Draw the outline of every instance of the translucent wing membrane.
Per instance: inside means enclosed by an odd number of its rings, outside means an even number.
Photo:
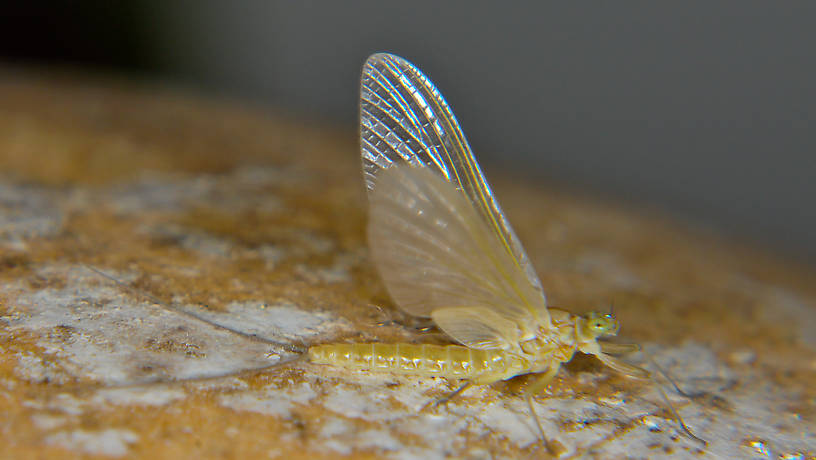
[[[497,348],[506,349],[518,346],[520,330],[517,324],[501,316],[488,308],[482,307],[454,307],[434,310],[431,314],[433,320],[444,332],[462,344],[471,348],[488,349],[493,349]]]
[[[409,313],[425,316],[440,307],[483,306],[527,328],[536,325],[549,327],[550,321],[540,283],[521,245],[499,207],[448,104],[430,80],[409,62],[389,54],[377,54],[370,57],[364,67],[361,84],[361,141],[364,179],[369,193],[371,212],[369,227],[369,239],[379,271],[395,301]]]
[[[431,317],[436,310],[454,307],[481,307],[517,325],[512,337],[530,336],[538,322],[531,313],[528,301],[536,292],[511,258],[460,191],[430,169],[400,164],[379,173],[377,188],[369,192],[370,210],[368,233],[372,256],[393,299],[410,314]],[[448,333],[444,324],[436,323]],[[457,339],[463,334],[450,334]],[[540,304],[535,306],[543,308],[543,298]]]

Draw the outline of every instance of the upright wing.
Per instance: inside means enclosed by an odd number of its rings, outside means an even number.
[[[449,106],[431,81],[409,62],[391,54],[374,54],[365,63],[361,84],[361,135],[363,171],[370,202],[369,241],[375,261],[392,297],[403,309],[415,315],[428,316],[437,308],[484,306],[516,323],[549,327],[550,321],[542,288],[525,252],[499,207]]]

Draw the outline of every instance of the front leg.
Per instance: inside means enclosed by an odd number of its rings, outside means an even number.
[[[628,344],[608,342],[603,342],[599,341],[602,352],[609,354],[627,354],[636,352],[641,350],[643,348],[638,344],[633,344],[635,343]]]

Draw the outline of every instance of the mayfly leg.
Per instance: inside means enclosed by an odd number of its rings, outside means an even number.
[[[410,329],[420,333],[431,332],[436,328],[432,320],[426,319],[420,322],[418,318],[412,318],[415,324],[407,324],[403,321],[396,319],[382,307],[378,305],[373,305],[383,319],[374,324],[378,327],[391,326],[397,326]]]
[[[600,342],[599,343],[601,348],[604,353],[617,355],[620,354],[628,354],[640,351],[643,349],[639,344],[629,343]]]
[[[672,386],[677,393],[684,397],[691,399],[695,397],[700,395],[699,393],[695,395],[687,392],[681,389],[674,378],[673,378],[659,365],[653,359],[650,354],[645,354],[647,358],[650,362],[657,370]]]
[[[655,379],[653,375],[644,369],[623,362],[606,355],[602,354],[597,356],[607,365],[615,369],[623,374],[639,378],[647,378],[656,386],[668,410],[676,421],[680,426],[682,431],[690,438],[704,445],[708,443],[694,434],[688,427],[678,412],[671,403],[662,387]],[[621,354],[636,351],[643,351],[639,345],[635,344],[618,344],[610,342],[604,342],[600,344],[604,353],[608,353]],[[666,378],[678,393],[686,397],[691,397],[683,392],[676,383],[654,360],[649,353],[644,352],[644,355],[648,360],[658,371],[662,375]]]
[[[661,385],[659,385],[652,375],[650,377],[652,381],[658,389],[662,398],[668,407],[672,415],[678,423],[685,434],[689,437],[705,446],[707,445],[707,441],[704,440],[695,435],[687,426],[680,415],[671,403]],[[654,360],[649,353],[643,353],[649,361],[668,382],[674,387],[678,394],[688,398],[692,398],[692,396],[681,390],[675,381]]]
[[[538,429],[542,441],[551,455],[558,456],[564,452],[564,447],[556,441],[548,439],[545,433],[542,425],[537,413],[534,408],[533,401],[533,396],[550,385],[555,376],[560,368],[560,364],[552,364],[549,370],[535,380],[532,385],[525,389],[525,396],[529,409]]]
[[[466,381],[466,382],[460,385],[457,389],[438,399],[427,403],[420,409],[420,413],[430,407],[435,408],[445,404],[458,395],[465,391],[469,387],[474,383],[470,381]]]
[[[377,311],[379,316],[383,318],[382,320],[375,323],[375,326],[380,327],[389,326],[399,324],[395,319],[391,318],[390,314],[386,313],[385,309],[379,305],[372,305]]]

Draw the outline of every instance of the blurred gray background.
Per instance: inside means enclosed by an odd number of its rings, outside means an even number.
[[[542,181],[555,181],[610,197],[656,206],[696,223],[780,249],[811,264],[816,256],[816,184],[816,132],[812,115],[816,104],[816,2],[605,2],[351,1],[287,2],[265,1],[141,1],[127,2],[75,2],[7,5],[0,19],[0,59],[11,62],[80,66],[164,81],[344,125],[356,131],[359,70],[367,54],[388,50],[412,60],[434,80],[455,110],[477,156],[489,170],[502,169]]]

